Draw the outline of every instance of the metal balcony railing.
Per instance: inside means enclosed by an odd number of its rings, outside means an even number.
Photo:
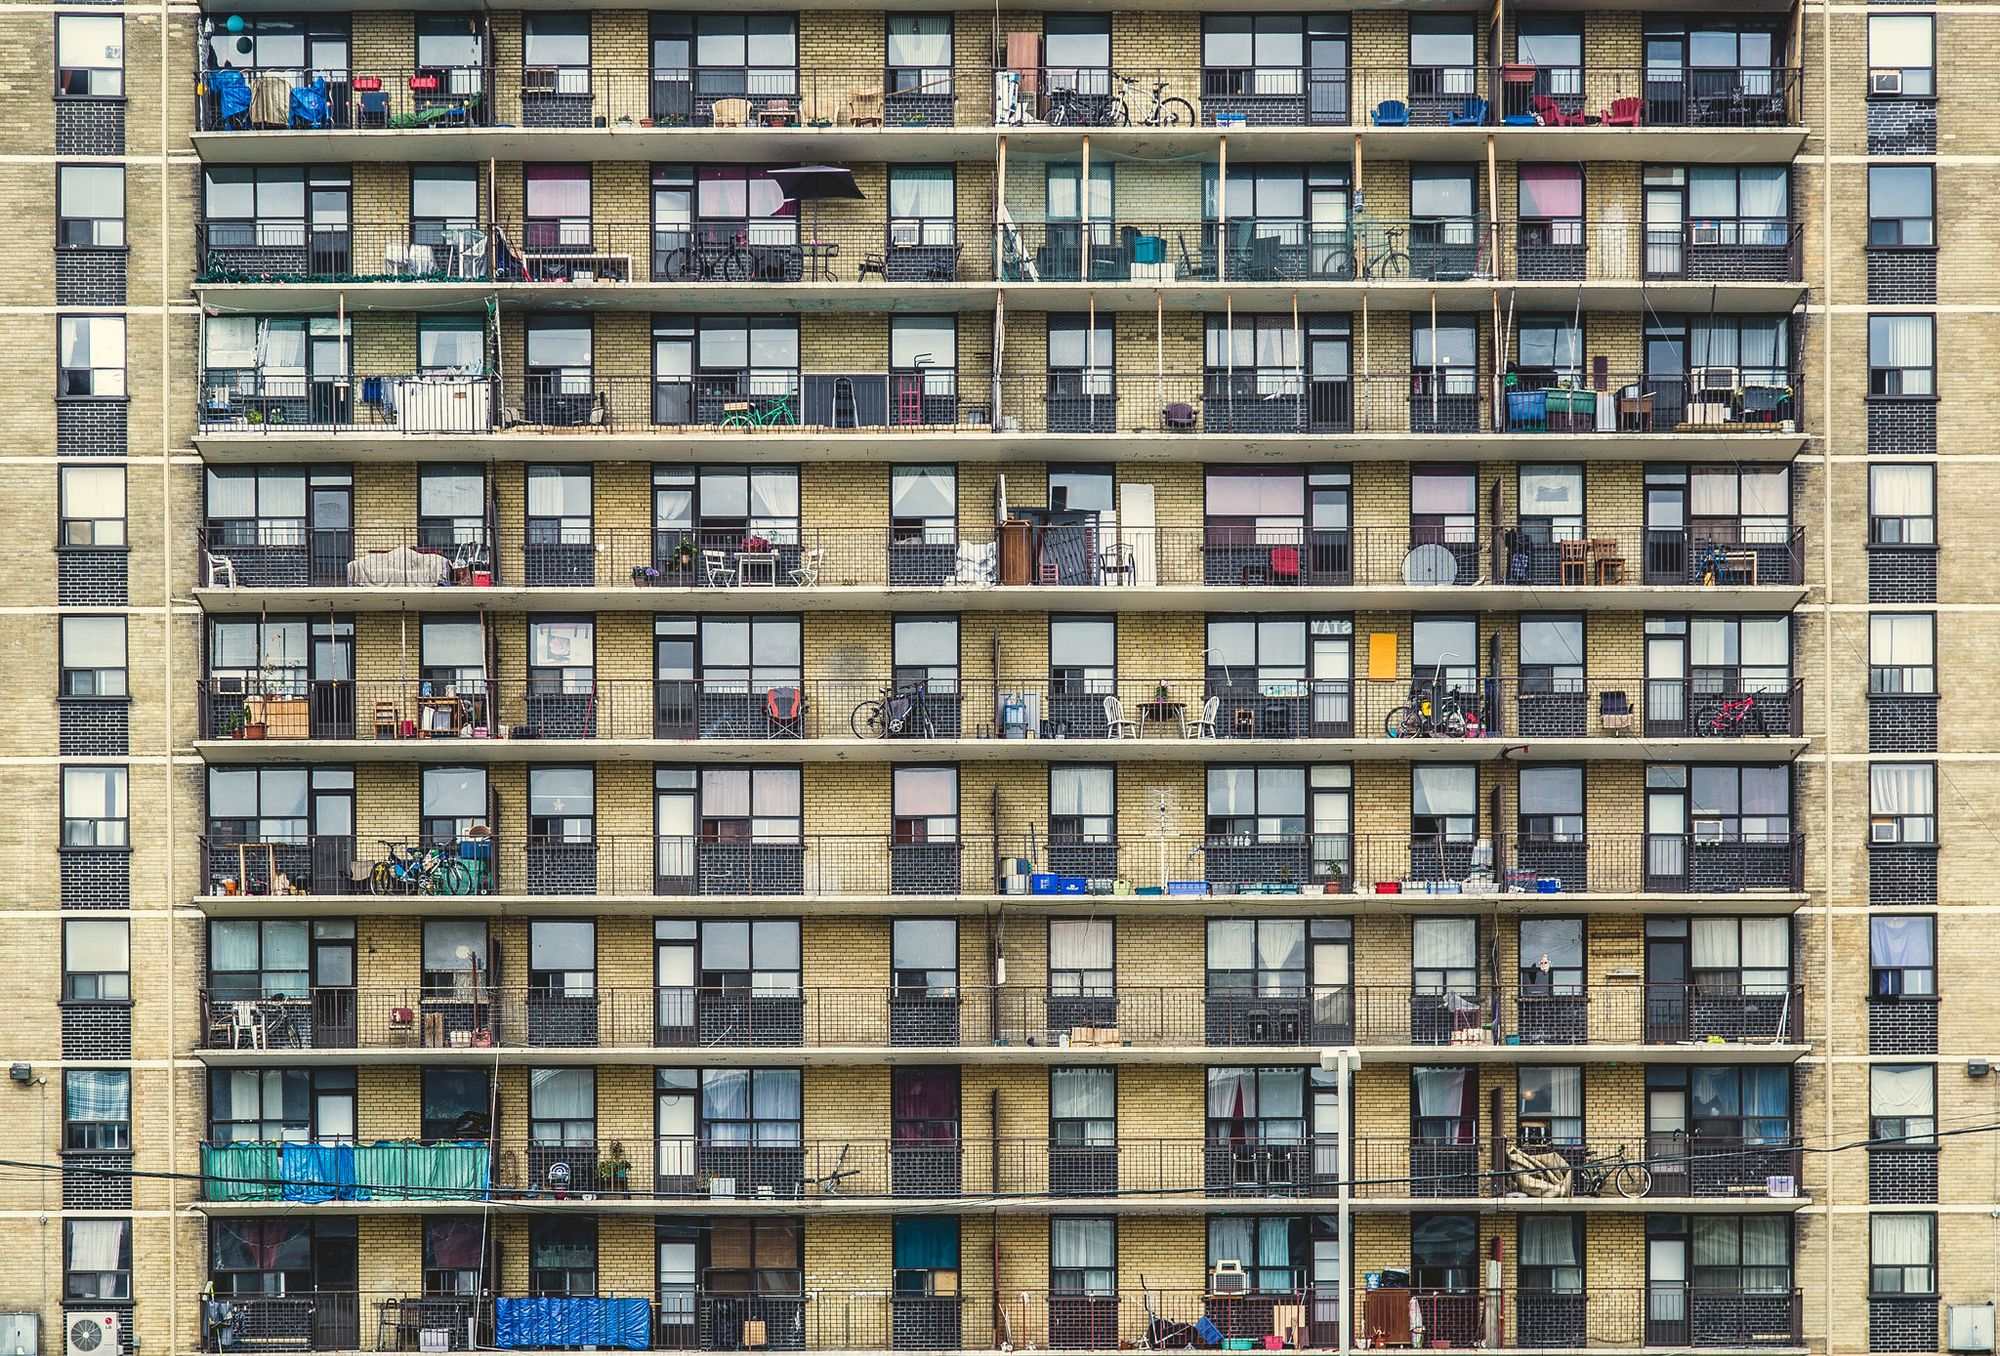
[[[1803,1033],[1803,990],[1778,986],[1753,990],[1717,984],[1513,985],[1451,993],[1426,985],[1304,985],[1241,991],[1227,986],[1111,984],[1098,989],[940,984],[923,988],[814,986],[782,991],[679,987],[542,989],[485,983],[468,972],[462,985],[315,987],[294,995],[228,987],[203,992],[202,1048],[215,1050],[672,1049],[843,1047],[953,1048],[975,1046],[1191,1048],[1455,1045],[1590,1046],[1721,1042],[1741,1044],[1797,1043]]]
[[[1597,65],[1584,68],[1528,64],[1370,67],[1275,65],[1119,69],[1035,66],[989,69],[779,66],[710,68],[507,65],[486,66],[277,68],[206,72],[196,102],[200,131],[528,128],[1065,127],[1579,127],[1776,128],[1799,125],[1798,70],[1780,66]]]
[[[1144,835],[1082,840],[1058,833],[1000,837],[967,834],[952,842],[897,843],[888,834],[804,835],[791,842],[709,842],[686,836],[603,834],[570,842],[507,835],[438,846],[466,866],[387,869],[422,853],[427,844],[386,844],[301,834],[252,841],[242,832],[204,838],[202,878],[210,895],[483,894],[687,898],[758,896],[817,898],[972,895],[1030,892],[1039,874],[1050,893],[1107,895],[1122,881],[1137,891],[1186,897],[1193,908],[1204,895],[1302,896],[1352,892],[1476,895],[1491,893],[1705,895],[1798,891],[1803,884],[1803,837],[1793,833],[1746,834],[1715,823],[1688,833],[1585,833],[1558,841],[1506,836],[1498,842],[1424,834],[1219,834],[1207,837]],[[1648,1039],[1680,1039],[1676,1031],[1723,1029],[1728,1003],[1712,1008],[1663,1005],[1647,1014]],[[1763,1030],[1761,997],[1741,1021],[1745,1032]]]
[[[881,740],[912,744],[968,739],[1103,738],[1190,743],[1310,739],[1350,741],[1605,738],[1624,734],[1737,741],[1804,735],[1802,679],[1753,681],[1729,675],[1683,678],[1557,676],[1386,680],[1310,678],[1233,668],[1216,658],[1207,679],[1161,678],[1054,685],[1044,678],[978,682],[943,676],[840,680],[598,678],[589,670],[522,679],[317,680],[300,677],[211,678],[198,683],[203,739],[377,741],[485,738],[534,741]]]
[[[1355,1195],[1364,1198],[1458,1199],[1502,1196],[1517,1192],[1547,1198],[1599,1196],[1614,1199],[1676,1200],[1725,1198],[1760,1199],[1774,1193],[1772,1179],[1782,1179],[1778,1187],[1794,1199],[1803,1152],[1788,1131],[1760,1137],[1719,1134],[1646,1134],[1634,1129],[1627,1135],[1540,1135],[1529,1145],[1504,1141],[1468,1121],[1436,1131],[1407,1137],[1358,1137],[1352,1146]]]

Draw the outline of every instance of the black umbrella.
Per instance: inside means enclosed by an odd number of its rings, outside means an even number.
[[[814,202],[813,237],[818,238],[818,202],[828,199],[865,199],[856,182],[852,171],[848,168],[822,165],[807,165],[768,171],[770,179],[777,183],[788,200]]]

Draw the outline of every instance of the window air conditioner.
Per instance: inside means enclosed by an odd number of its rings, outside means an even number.
[[[1690,243],[1695,246],[1712,246],[1721,244],[1721,229],[1719,224],[1711,223],[1693,225],[1690,230]]]
[[[1900,826],[1893,820],[1871,822],[1871,843],[1895,843],[1900,841]]]
[[[1696,374],[1696,387],[1703,392],[1721,392],[1732,393],[1741,385],[1739,369],[1729,366],[1712,366],[1699,368]]]
[[[123,1317],[116,1311],[67,1311],[64,1316],[65,1339],[67,1356],[123,1356],[122,1329]]]
[[[538,92],[555,93],[558,86],[558,68],[553,66],[535,66],[523,68],[521,79],[521,88],[523,92]]]
[[[1902,72],[1898,69],[1876,69],[1869,72],[1869,91],[1872,96],[1900,96],[1902,92]]]

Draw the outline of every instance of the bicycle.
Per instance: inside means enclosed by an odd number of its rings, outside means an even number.
[[[1625,1199],[1639,1199],[1649,1194],[1654,1181],[1650,1167],[1643,1160],[1631,1159],[1622,1143],[1613,1158],[1583,1161],[1575,1168],[1573,1195],[1601,1196],[1608,1185]]]
[[[1057,87],[1049,91],[1047,123],[1052,126],[1078,125],[1085,126],[1099,126],[1110,125],[1115,114],[1113,97],[1108,93],[1090,93],[1068,87]]]
[[[1442,659],[1434,671],[1433,679],[1416,690],[1415,700],[1391,711],[1385,719],[1385,733],[1389,738],[1466,737],[1470,723],[1469,714],[1461,704],[1458,692],[1442,683]]]
[[[797,412],[793,406],[791,393],[763,397],[756,403],[749,401],[731,401],[723,405],[724,414],[719,421],[721,427],[758,427],[795,426],[800,422]]]
[[[857,738],[888,738],[912,733],[928,739],[936,736],[936,730],[927,707],[928,684],[923,681],[904,688],[883,687],[879,699],[864,700],[855,707],[850,718],[851,729]]]
[[[1723,699],[1715,713],[1704,723],[1702,734],[1710,736],[1726,736],[1738,733],[1754,716],[1759,732],[1764,727],[1755,696],[1747,694],[1739,698]]]
[[[446,895],[472,894],[477,886],[473,868],[459,856],[456,844],[412,851],[385,840],[379,840],[388,855],[374,863],[369,878],[370,892],[377,895],[403,894]]]
[[[1193,105],[1185,98],[1161,96],[1170,83],[1166,79],[1154,82],[1150,91],[1151,105],[1136,125],[1150,127],[1194,126],[1197,120]],[[1130,77],[1118,76],[1119,90],[1111,99],[1109,114],[1113,124],[1119,126],[1134,126],[1130,97],[1134,84]]]
[[[841,1183],[847,1178],[860,1174],[860,1169],[844,1169],[844,1164],[851,1146],[844,1143],[832,1169],[825,1173],[811,1176],[801,1176],[798,1195],[803,1197],[815,1188],[820,1195],[841,1195]]]
[[[1407,250],[1398,248],[1398,241],[1408,233],[1405,227],[1389,227],[1384,229],[1385,248],[1367,261],[1365,276],[1370,279],[1395,279],[1406,278],[1410,275],[1411,257]]]
[[[670,251],[662,260],[664,276],[677,280],[742,282],[750,279],[755,263],[747,248],[747,236],[741,232],[729,237],[726,245],[691,245]]]

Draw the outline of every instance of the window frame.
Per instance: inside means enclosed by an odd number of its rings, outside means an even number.
[[[81,1303],[130,1301],[133,1297],[132,1287],[133,1221],[129,1216],[109,1217],[68,1218],[63,1222],[63,1249],[64,1295],[66,1300]],[[114,1225],[120,1229],[118,1265],[112,1270],[82,1273],[75,1270],[76,1236],[79,1227]],[[95,1278],[89,1286],[79,1285],[79,1278],[85,1275]]]
[[[64,700],[129,701],[129,625],[125,615],[80,614],[62,616],[58,619],[59,695]],[[117,665],[81,665],[72,663],[72,628],[110,628],[116,626],[118,658]]]
[[[56,397],[59,401],[104,400],[129,400],[127,383],[129,330],[125,315],[67,314],[58,316],[56,383]],[[82,327],[86,333],[93,332],[99,324],[116,330],[117,361],[115,365],[72,367],[65,365],[64,354],[75,345],[72,327]],[[97,342],[94,335],[85,342],[86,349],[94,350]],[[87,389],[72,389],[80,374]]]
[[[1936,99],[1937,26],[1935,14],[1869,14],[1864,37],[1864,53],[1870,88],[1867,96],[1870,100],[1915,99]],[[1928,28],[1929,63],[1919,66],[1876,66],[1873,61],[1875,28],[1878,20],[1912,20],[1926,21]],[[1878,71],[1896,71],[1902,78],[1903,90],[1897,95],[1878,95],[1873,92],[1873,75]],[[1926,89],[1911,90],[1910,72],[1924,72]]]
[[[1869,762],[1869,845],[1883,844],[1910,845],[1936,848],[1940,840],[1939,792],[1940,788],[1940,764],[1929,760],[1900,760],[1891,762]],[[1894,769],[1928,769],[1928,811],[1890,811],[1877,809],[1878,773]],[[1897,834],[1892,838],[1877,838],[1878,827],[1894,824]]]
[[[1932,914],[1899,913],[1871,915],[1869,921],[1870,1001],[1934,1001],[1938,999],[1937,976],[1937,916]],[[1924,965],[1883,964],[1877,947],[1876,926],[1884,923],[1895,925],[1917,923],[1925,923],[1929,963]],[[1911,988],[1910,979],[1913,975],[1925,977],[1920,988]]]
[[[125,765],[84,764],[64,766],[59,778],[62,825],[60,851],[130,851],[129,770]],[[102,808],[113,812],[99,817],[71,813],[71,778],[103,774],[110,803]],[[80,834],[87,834],[88,841],[78,841]]]
[[[1911,547],[1935,549],[1938,544],[1937,485],[1937,464],[1927,462],[1874,462],[1869,464],[1868,489],[1869,547]],[[1878,489],[1875,475],[1879,472],[1923,472],[1927,480],[1929,492],[1929,512],[1924,514],[1885,515],[1878,512]],[[1896,524],[1896,536],[1892,538],[1884,531],[1887,524]],[[1918,532],[1917,536],[1909,535],[1914,527]]]
[[[59,251],[92,249],[124,251],[127,247],[126,231],[127,211],[127,178],[124,165],[107,165],[92,163],[59,163],[56,167],[55,210],[56,247]],[[117,175],[117,208],[115,216],[65,214],[65,179],[73,172],[109,172]],[[88,224],[90,238],[86,240],[70,240],[71,228],[80,223]],[[106,233],[103,228],[109,222],[116,229]],[[110,234],[116,238],[99,239],[100,234]]]
[[[1936,613],[1928,612],[1870,612],[1869,617],[1869,670],[1868,691],[1870,696],[1917,696],[1934,697],[1938,694]],[[1921,627],[1910,626],[1911,636],[1921,635],[1924,663],[1899,663],[1896,651],[1900,632],[1910,623],[1922,623]],[[1877,655],[1878,641],[1882,642],[1887,654]],[[1905,638],[1903,643],[1916,647],[1917,639]]]
[[[1887,161],[1867,165],[1867,194],[1868,222],[1867,248],[1935,252],[1937,248],[1937,223],[1936,166],[1932,164],[1906,164]],[[1924,213],[1900,212],[1887,213],[1878,211],[1875,177],[1878,171],[1903,175],[1915,170],[1925,175]],[[1893,225],[1895,239],[1877,239],[1878,224]],[[1910,240],[1910,224],[1923,222],[1923,240]]]
[[[1868,399],[1922,401],[1937,400],[1937,351],[1938,335],[1937,316],[1932,313],[1871,313],[1868,317]],[[1877,326],[1901,325],[1905,323],[1916,325],[1928,334],[1929,362],[1924,364],[1895,364],[1877,361]],[[1886,341],[1893,345],[1892,330],[1886,328],[1881,332]],[[1913,377],[1927,389],[1910,389]]]
[[[85,1069],[66,1069],[63,1074],[63,1154],[121,1154],[131,1152],[131,1071],[127,1069]],[[123,1117],[95,1115],[86,1117],[72,1116],[72,1081],[92,1081],[103,1077],[123,1080]]]
[[[125,98],[124,43],[124,17],[120,14],[59,13],[55,17],[52,47],[51,51],[54,79],[53,97],[59,101],[90,99],[123,102]],[[118,56],[116,66],[84,65],[65,67],[61,64],[64,21],[94,21],[109,21],[118,25]],[[115,89],[95,90],[95,73],[116,71]],[[76,82],[74,78],[80,72],[85,88],[80,91],[72,87]],[[72,79],[65,80],[65,72],[71,73]]]
[[[1890,1211],[1869,1215],[1869,1297],[1894,1299],[1935,1297],[1938,1293],[1938,1218],[1935,1212]],[[1882,1263],[1877,1261],[1877,1222],[1886,1219],[1925,1221],[1928,1226],[1927,1262],[1922,1263]],[[1892,1279],[1895,1284],[1886,1286],[1883,1281]]]
[[[1902,1063],[1884,1061],[1869,1064],[1869,1138],[1875,1141],[1896,1141],[1883,1147],[1923,1146],[1935,1148],[1937,1128],[1937,1065],[1933,1063]],[[1928,1073],[1929,1114],[1880,1115],[1876,1110],[1875,1076],[1878,1071],[1906,1072],[1916,1070]]]

